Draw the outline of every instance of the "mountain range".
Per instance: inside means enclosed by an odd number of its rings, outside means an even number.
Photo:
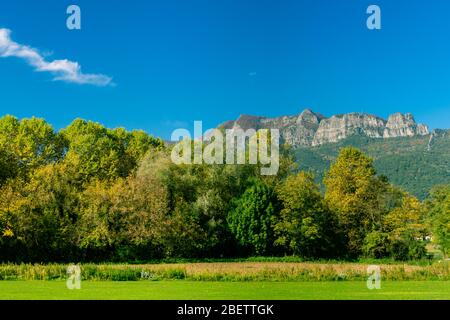
[[[235,121],[229,121],[219,126],[225,129],[241,129],[246,130],[252,128],[257,130],[263,128],[275,128],[280,130],[280,136],[284,142],[294,147],[307,146],[318,146],[329,143],[335,143],[354,135],[358,135],[373,138],[392,138],[401,137],[424,136],[430,133],[428,127],[422,124],[417,124],[412,114],[408,113],[406,114],[396,113],[392,115],[386,120],[374,115],[363,113],[353,113],[334,115],[328,118],[309,109],[307,109],[297,115],[293,116],[283,116],[275,118],[269,118],[257,116],[242,115]]]
[[[450,130],[438,129],[431,131],[426,125],[416,123],[413,115],[409,113],[405,114],[399,113],[392,114],[387,120],[374,115],[363,113],[352,113],[335,115],[327,117],[307,109],[297,115],[272,118],[258,116],[242,115],[235,121],[227,121],[218,127],[231,130],[240,129],[246,130],[252,128],[256,130],[266,128],[279,129],[282,142],[291,146],[294,150],[300,169],[313,172],[320,183],[329,166],[339,153],[340,148],[347,146],[353,146],[362,150],[373,158],[378,173],[385,175],[395,184],[422,199],[426,197],[431,188],[436,185],[450,183]]]

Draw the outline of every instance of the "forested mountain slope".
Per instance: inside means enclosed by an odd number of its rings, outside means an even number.
[[[314,147],[298,147],[295,152],[300,169],[314,172],[318,180],[322,180],[323,176],[330,164],[337,156],[341,148],[347,146],[355,146],[374,158],[378,173],[388,176],[390,181],[422,199],[426,196],[433,186],[450,182],[450,130],[435,130],[432,134],[420,136],[383,139],[371,138],[356,135],[337,142]]]

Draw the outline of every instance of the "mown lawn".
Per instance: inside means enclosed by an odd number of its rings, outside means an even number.
[[[48,300],[46,299],[83,300],[99,299],[104,300],[116,299],[157,300],[194,300],[198,299],[211,300],[240,299],[244,300],[285,299],[305,300],[326,299],[336,299],[340,300],[351,299],[363,300],[384,299],[450,299],[450,281],[383,281],[381,290],[368,290],[364,281],[309,282],[206,282],[198,281],[174,280],[172,281],[132,281],[124,282],[102,281],[83,281],[81,290],[68,290],[64,281],[0,281],[0,299]]]

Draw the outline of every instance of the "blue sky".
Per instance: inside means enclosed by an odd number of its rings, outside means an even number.
[[[0,28],[11,29],[10,40],[33,48],[48,61],[67,59],[80,64],[82,73],[111,77],[115,85],[102,86],[53,80],[55,76],[47,72],[39,72],[22,58],[0,57],[0,114],[12,114],[22,118],[33,116],[44,117],[58,129],[67,125],[75,118],[80,117],[100,122],[110,127],[123,126],[129,129],[141,129],[168,139],[172,130],[181,126],[192,130],[194,120],[203,120],[205,129],[243,114],[274,116],[297,113],[307,107],[328,116],[336,113],[365,112],[386,117],[393,112],[412,112],[418,120],[436,128],[450,128],[450,2],[437,0],[341,1],[317,0],[270,1],[266,0],[163,0],[156,1],[46,0],[35,1],[16,0],[0,2]],[[78,4],[82,11],[82,31],[69,31],[66,27],[66,8],[71,4]],[[382,12],[382,31],[371,31],[366,28],[366,8],[371,4],[380,5]]]

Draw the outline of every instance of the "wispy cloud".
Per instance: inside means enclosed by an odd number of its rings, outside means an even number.
[[[46,60],[46,54],[41,53],[36,49],[29,46],[20,44],[15,42],[11,39],[11,30],[3,28],[0,28],[0,57],[16,57],[24,60],[38,72],[48,72],[54,75],[54,80],[80,84],[85,84],[101,86],[109,86],[114,85],[111,77],[101,74],[86,74],[81,72],[81,67],[78,63],[66,59],[50,61]]]

